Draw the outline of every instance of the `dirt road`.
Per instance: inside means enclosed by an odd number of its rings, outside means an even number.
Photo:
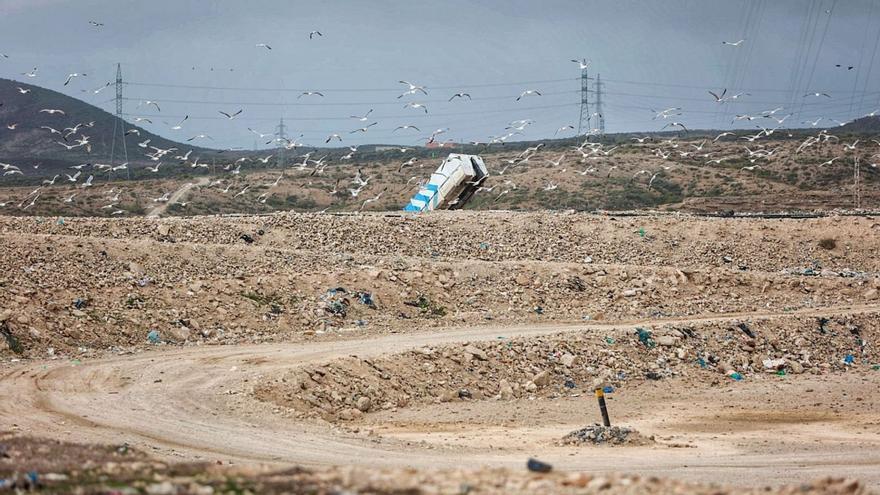
[[[5,369],[0,377],[0,419],[19,433],[78,441],[118,444],[126,442],[154,454],[180,460],[190,459],[318,465],[345,464],[384,466],[447,467],[478,464],[519,467],[527,456],[538,456],[554,463],[559,469],[642,473],[744,485],[793,482],[829,474],[857,477],[877,487],[880,483],[880,433],[875,426],[860,437],[845,428],[805,425],[790,434],[792,442],[809,448],[755,448],[761,442],[711,431],[687,438],[699,448],[641,447],[621,449],[559,447],[546,440],[566,434],[584,419],[575,417],[566,424],[533,424],[511,428],[460,425],[461,437],[478,439],[453,454],[431,439],[437,430],[409,436],[391,431],[379,438],[320,423],[295,421],[249,396],[249,391],[265,377],[296,366],[319,363],[351,355],[369,357],[437,344],[572,332],[608,331],[633,328],[630,323],[559,326],[485,327],[455,329],[441,332],[396,334],[376,338],[302,344],[190,347],[119,356],[84,363],[49,361]],[[655,394],[654,403],[644,403],[651,394],[638,393],[628,398],[654,410],[651,421],[643,420],[638,426],[674,434],[689,432],[689,419],[707,414],[705,404]],[[869,384],[854,376],[853,381],[835,385],[838,390],[873,388],[868,400],[877,402],[877,377]],[[804,314],[854,313],[878,309],[874,306],[800,311]],[[488,401],[468,404],[464,412],[479,409],[506,408],[505,404]],[[681,320],[690,322],[727,321],[742,315]],[[591,404],[544,404],[543,408],[595,407]],[[755,383],[753,394],[783,393]],[[765,422],[770,436],[780,423],[771,419]],[[522,445],[504,445],[512,437],[526,437]],[[809,391],[796,387],[785,392],[801,397]],[[864,449],[864,441],[879,448]],[[880,424],[875,416],[867,424]]]
[[[169,206],[178,202],[194,188],[208,185],[211,179],[208,177],[203,177],[198,180],[199,181],[186,183],[178,189],[170,196],[168,201],[159,205],[148,213],[146,217],[158,217],[165,213],[165,212]]]

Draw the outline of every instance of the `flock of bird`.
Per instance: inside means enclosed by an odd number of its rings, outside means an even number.
[[[658,178],[675,167],[717,165],[735,158],[744,158],[750,163],[741,170],[755,171],[779,156],[780,148],[772,148],[762,143],[779,131],[792,113],[783,114],[784,108],[779,107],[753,114],[737,114],[731,123],[746,121],[755,124],[756,133],[740,135],[730,130],[698,143],[683,143],[676,137],[662,139],[649,136],[632,138],[632,143],[622,146],[647,148],[652,155],[662,160],[677,160],[671,165],[663,164],[652,170],[642,169],[633,174],[630,182],[645,176],[647,189],[652,189]],[[496,172],[503,180],[496,185],[479,187],[478,193],[490,194],[498,187],[494,202],[519,187],[511,180],[502,178],[512,168],[535,163],[547,164],[565,173],[568,156],[586,168],[571,171],[581,176],[604,174],[607,179],[620,167],[610,158],[622,145],[609,147],[594,139],[600,129],[588,129],[579,145],[552,158],[543,158],[543,142],[509,158],[501,159]],[[22,211],[32,208],[48,187],[59,187],[63,184],[83,189],[93,186],[96,176],[129,170],[129,162],[116,165],[89,162],[70,167],[71,173],[58,174],[46,180],[17,204]],[[142,139],[140,129],[132,127],[124,131],[124,136],[136,136],[136,146],[142,150],[145,171],[156,174],[166,162],[196,170],[211,167],[191,149],[184,152],[176,147],[163,148],[152,143],[153,138]],[[295,150],[305,147],[302,134],[292,139],[247,127],[248,131],[264,142],[279,149],[294,151],[295,164],[290,169],[311,178],[323,174],[330,164],[329,154],[317,157],[317,149],[298,155]],[[39,127],[56,145],[69,152],[91,153],[93,144],[88,131],[96,125],[93,120],[66,127],[45,125]],[[220,177],[207,185],[235,199],[257,190],[265,191],[251,199],[264,205],[287,174],[283,169],[274,181],[267,184],[240,184],[236,193],[232,191],[233,181]],[[429,114],[427,105],[416,100],[429,95],[428,86],[400,79],[401,91],[396,98],[403,103],[402,108]],[[323,143],[343,143],[348,135],[367,133],[380,122],[371,119],[372,108],[362,114],[350,116],[357,127],[328,134]],[[652,120],[663,124],[658,130],[679,130],[685,134],[692,130],[680,119],[686,112],[680,107],[652,110]],[[339,178],[328,194],[358,198],[373,180],[359,168],[346,187]],[[504,144],[535,123],[531,118],[508,123],[502,132],[474,145]],[[248,163],[268,165],[275,153],[262,157],[242,157],[221,166],[224,172],[236,179]],[[808,138],[797,147],[796,154],[809,148],[840,141],[826,129]],[[750,97],[748,92],[733,92],[724,88],[707,92],[716,103],[722,104]],[[125,215],[127,211],[119,206],[121,191],[114,187],[107,192],[108,203],[102,207],[114,215]],[[452,140],[438,141],[449,128],[438,128],[425,138],[426,144],[442,148],[458,145]],[[710,149],[723,138],[727,141],[744,141],[741,155],[724,154],[730,150],[729,146]],[[3,176],[26,175],[19,166],[0,162]],[[230,121],[242,117],[245,108],[217,110],[219,114]],[[42,108],[36,112],[54,118],[69,117],[63,108]],[[360,202],[360,210],[379,200],[390,188],[386,186],[380,188],[377,194]],[[521,91],[514,101],[544,96],[539,89],[529,88]],[[575,127],[570,124],[557,128],[553,138],[574,136]],[[202,132],[194,132],[185,143],[214,141],[214,137]],[[419,165],[417,157],[411,156],[400,160],[397,172]],[[407,123],[393,128],[393,133],[423,132],[419,126]],[[143,100],[136,106],[162,112],[161,101]],[[348,152],[339,158],[339,163],[351,162],[358,152],[358,146],[348,146]],[[172,193],[164,193],[151,201],[157,206],[172,202]],[[303,91],[297,98],[325,98],[322,91]],[[470,93],[457,91],[446,101],[471,100]],[[67,86],[76,78],[87,77],[86,73],[74,72],[67,75],[62,86]],[[590,61],[583,58],[570,60],[582,71],[590,66]],[[833,98],[830,94],[823,92],[808,92],[802,98]],[[747,43],[745,39],[734,41],[722,41],[723,45],[735,48]],[[189,120],[187,114],[170,129],[180,131]],[[38,67],[20,74],[28,79],[38,78]],[[548,181],[542,189],[551,192],[559,188],[559,182]],[[6,131],[19,132],[20,122],[5,123]],[[33,90],[18,86],[18,97],[26,99]],[[413,176],[404,187],[422,186],[424,182]],[[843,152],[854,152],[860,141],[843,145]],[[133,117],[134,123],[154,124],[148,117]],[[272,47],[268,42],[255,43],[256,48],[272,51]],[[64,199],[64,203],[73,203],[78,194],[75,190]],[[319,30],[308,33],[310,41],[324,36]],[[96,95],[112,84],[108,82],[90,91]],[[804,123],[816,128],[822,118]],[[104,23],[90,21],[91,26],[100,30]],[[838,156],[821,164],[830,165],[843,157]],[[837,63],[838,68],[853,70],[853,66]],[[399,153],[405,154],[412,149],[400,146]],[[177,201],[184,208],[187,203]]]

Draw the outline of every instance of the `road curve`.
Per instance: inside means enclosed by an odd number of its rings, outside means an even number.
[[[371,357],[429,345],[575,332],[629,330],[635,324],[723,322],[742,318],[801,315],[814,316],[879,311],[880,305],[814,309],[781,313],[761,313],[610,323],[500,327],[474,327],[390,335],[373,338],[294,344],[184,347],[104,358],[77,364],[57,361],[35,362],[0,370],[0,425],[15,425],[20,433],[80,442],[126,443],[170,459],[325,465],[354,464],[376,466],[454,467],[479,465],[520,466],[526,456],[536,452],[552,460],[559,468],[592,471],[622,471],[744,483],[780,479],[780,469],[806,479],[832,473],[843,475],[867,462],[880,466],[880,453],[853,452],[850,458],[828,458],[814,453],[736,456],[693,452],[689,449],[670,449],[661,455],[647,447],[643,456],[636,450],[587,449],[575,457],[557,447],[535,445],[527,452],[484,452],[456,454],[412,447],[393,441],[380,441],[343,433],[329,425],[299,422],[271,412],[272,407],[237,392],[259,382],[262,376],[290,368],[352,355]],[[745,479],[738,473],[750,473]]]

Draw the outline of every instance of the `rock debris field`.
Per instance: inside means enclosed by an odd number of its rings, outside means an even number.
[[[776,493],[865,493],[880,488],[880,293],[880,220],[855,215],[807,219],[710,218],[675,214],[598,215],[560,212],[439,212],[415,217],[395,213],[350,215],[280,213],[266,216],[116,219],[0,216],[0,386],[3,445],[22,451],[129,447],[137,460],[117,459],[119,476],[151,493],[177,493],[197,485],[206,493],[231,476],[250,490],[274,493],[303,482],[329,493],[336,488],[373,493],[403,493],[415,486],[426,493],[750,493],[771,485]],[[28,455],[0,458],[0,478],[23,485]],[[602,431],[594,389],[604,388],[614,429]],[[60,461],[38,469],[56,473],[42,487],[80,476]],[[532,456],[553,466],[551,473],[529,473],[524,462]],[[107,459],[94,450],[94,469],[106,470]]]

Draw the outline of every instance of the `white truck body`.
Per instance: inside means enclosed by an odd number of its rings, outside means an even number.
[[[403,211],[422,212],[438,209],[454,209],[461,208],[470,198],[488,175],[488,171],[481,157],[477,155],[455,154],[450,154],[432,175],[428,182],[424,184],[405,207]]]

